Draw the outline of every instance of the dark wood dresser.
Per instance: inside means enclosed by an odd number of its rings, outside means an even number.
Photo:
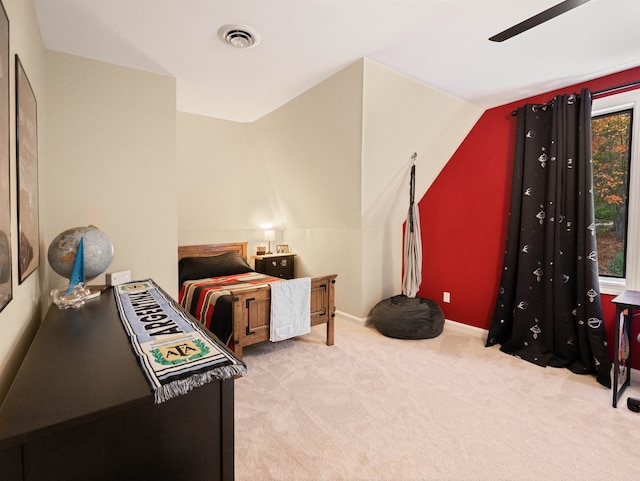
[[[267,254],[265,255],[252,256],[255,262],[255,270],[260,273],[285,279],[294,279],[294,260],[295,254]]]
[[[60,310],[53,304],[36,336],[0,410],[0,481],[67,480],[99,481],[218,480],[230,481],[234,479],[234,407],[233,380],[215,381],[161,404],[155,404],[148,383],[139,367],[119,318],[111,288],[98,298],[90,300],[80,309]]]

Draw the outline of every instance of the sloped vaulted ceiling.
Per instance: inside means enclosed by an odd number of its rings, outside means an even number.
[[[640,12],[640,2],[633,0],[593,0],[503,43],[490,42],[487,38],[556,4],[561,0],[390,0],[386,1],[272,0],[34,0],[46,48],[176,77],[178,109],[182,111],[243,122],[256,120],[359,59],[365,57],[485,109],[539,93],[640,65],[640,29],[636,28]],[[248,24],[261,34],[261,44],[251,49],[236,49],[221,42],[217,35],[218,28],[226,24]]]

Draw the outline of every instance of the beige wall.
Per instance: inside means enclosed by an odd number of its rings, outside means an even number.
[[[15,147],[15,114],[14,55],[18,54],[35,94],[39,112],[46,106],[45,81],[45,53],[40,35],[32,0],[2,0],[10,22],[10,46],[9,71],[3,74],[9,76],[10,84],[10,159],[10,177],[12,234],[11,238],[13,285],[13,298],[0,314],[0,402],[4,397],[39,324],[40,318],[40,305],[41,279],[39,271],[34,272],[22,284],[18,284],[18,266],[16,190]],[[38,125],[39,137],[46,132],[46,126]],[[40,152],[40,162],[47,162],[46,153]]]
[[[350,229],[360,227],[361,166],[360,159],[362,144],[362,62],[357,62],[292,100],[278,109],[256,121],[257,136],[274,190],[281,208],[283,228],[313,228]]]
[[[95,225],[107,234],[113,243],[115,252],[109,271],[131,269],[133,279],[152,278],[171,295],[177,296],[177,210],[178,202],[176,152],[175,79],[70,55],[48,51],[46,57],[48,102],[44,122],[48,127],[43,143],[48,160],[41,170],[43,185],[41,191],[41,237],[46,245],[60,232],[74,226]],[[47,289],[63,284],[66,280],[54,273],[46,261]],[[104,283],[104,276],[100,276],[92,283]]]
[[[178,228],[180,245],[186,245],[219,242],[249,241],[252,253],[263,236],[260,226],[279,218],[279,209],[261,152],[253,138],[253,124],[239,123],[202,116],[177,112],[177,155],[180,167],[178,171]]]
[[[360,265],[361,223],[360,219],[362,116],[362,86],[363,64],[360,60],[271,113],[255,122],[258,140],[280,209],[281,219],[277,226],[283,231],[283,242],[298,254],[296,261],[296,276],[313,276],[337,273],[336,307],[340,312],[357,313],[362,284]]]
[[[362,148],[362,222],[363,226],[362,247],[362,262],[363,296],[358,315],[365,316],[378,301],[401,293],[403,228],[409,205],[409,191],[411,156],[416,152],[416,185],[415,200],[419,201],[470,130],[482,114],[483,110],[467,102],[410,78],[370,60],[365,60],[364,79],[363,143]]]

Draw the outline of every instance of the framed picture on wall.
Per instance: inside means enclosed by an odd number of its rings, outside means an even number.
[[[18,261],[19,283],[23,282],[39,265],[39,217],[38,194],[38,150],[37,127],[37,102],[31,85],[18,55],[15,58],[16,142],[17,198],[18,210]]]
[[[4,6],[0,0],[0,311],[12,300],[12,265],[11,242],[11,204],[10,181],[10,116],[9,109],[10,105],[9,94],[9,21]]]

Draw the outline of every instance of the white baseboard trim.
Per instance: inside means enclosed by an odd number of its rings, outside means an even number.
[[[336,310],[335,313],[336,317],[347,322],[358,325],[364,327],[368,324],[368,317],[364,318],[357,317],[340,310]]]
[[[476,337],[486,340],[488,334],[488,330],[451,320],[445,318],[445,329],[453,329],[467,334]]]

